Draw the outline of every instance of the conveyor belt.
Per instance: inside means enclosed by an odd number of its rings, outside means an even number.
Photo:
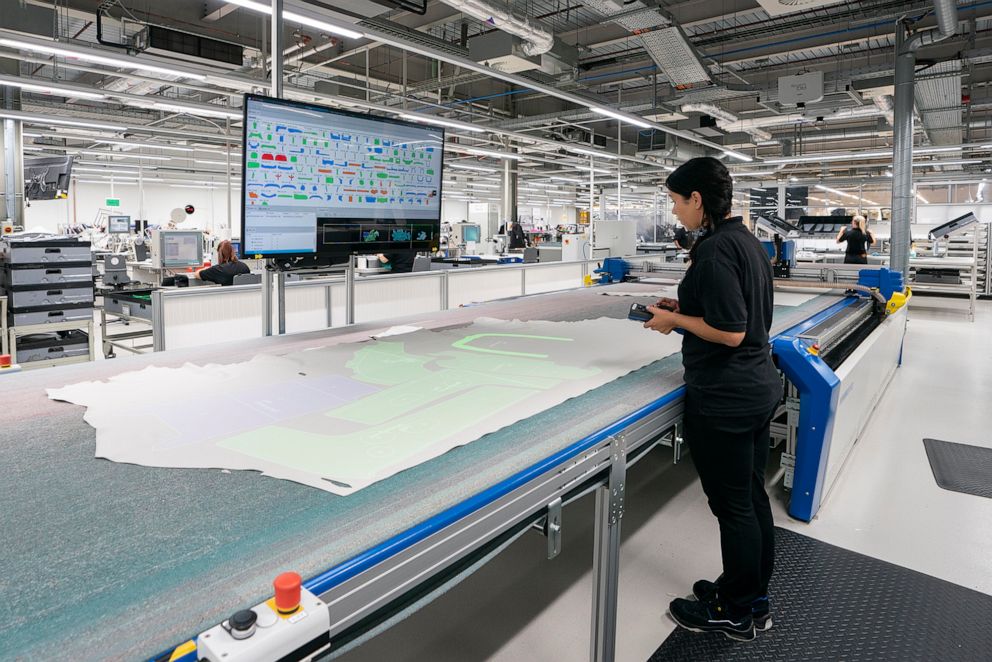
[[[363,338],[385,325],[379,324],[134,357],[11,376],[0,380],[0,401],[5,409],[0,459],[5,475],[0,492],[3,505],[0,587],[0,640],[5,656],[28,659],[146,659],[222,620],[234,609],[256,603],[271,593],[270,578],[289,568],[311,577],[471,496],[680,386],[682,369],[677,353],[609,384],[345,498],[250,472],[148,468],[94,459],[95,431],[82,420],[83,409],[46,399],[44,388],[103,378],[152,365],[243,361],[258,353],[280,353]],[[577,320],[603,316],[624,317],[631,299],[600,296],[600,288],[517,299],[395,321],[433,327],[464,324],[479,316],[513,319]],[[838,302],[837,296],[823,295],[799,307],[776,309],[775,330],[784,329]],[[625,284],[619,288],[653,290],[652,286]]]

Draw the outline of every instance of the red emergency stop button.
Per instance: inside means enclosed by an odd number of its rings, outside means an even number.
[[[279,575],[273,582],[275,594],[274,598],[277,611],[281,613],[286,614],[296,611],[300,604],[301,594],[302,579],[300,575],[294,572],[286,572]]]

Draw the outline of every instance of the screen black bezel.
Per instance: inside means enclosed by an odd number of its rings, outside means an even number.
[[[247,143],[247,117],[249,101],[258,101],[318,112],[364,119],[372,119],[386,123],[421,129],[428,128],[441,132],[441,158],[439,170],[438,197],[438,210],[437,219],[416,219],[428,223],[442,223],[442,218],[444,165],[446,132],[444,127],[380,116],[359,112],[343,110],[312,103],[283,99],[247,92],[243,97],[242,146],[241,172],[242,178],[241,203],[241,244],[239,254],[239,259],[265,259],[270,258],[281,259],[314,256],[348,254],[339,250],[321,249],[319,242],[315,252],[285,253],[256,253],[246,254],[246,202],[247,194],[246,175],[248,154]],[[358,219],[343,219],[355,222],[369,222],[365,217]]]

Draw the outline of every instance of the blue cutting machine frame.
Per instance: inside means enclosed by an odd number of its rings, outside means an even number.
[[[853,296],[779,335],[772,342],[773,355],[777,358],[779,368],[796,387],[799,393],[800,403],[794,477],[792,491],[788,509],[790,515],[804,521],[810,521],[817,511],[821,500],[834,418],[837,410],[840,381],[834,372],[799,335],[857,301]]]
[[[789,514],[799,519],[809,522],[815,514],[821,501],[833,422],[838,403],[839,379],[799,335],[857,302],[858,297],[848,297],[773,338],[771,344],[780,368],[800,393],[800,411],[795,472]],[[316,595],[322,596],[380,564],[385,563],[468,517],[491,505],[537,478],[603,446],[606,442],[664,414],[666,422],[681,416],[681,403],[686,389],[682,386],[598,432],[583,439],[523,471],[324,572],[304,582],[304,587]],[[599,272],[605,280],[623,280],[626,265],[625,261],[609,259]],[[869,269],[863,273],[867,279],[875,279],[873,287],[902,288],[887,275]],[[168,659],[172,662],[195,662],[196,651],[179,647],[170,658],[158,656],[152,660]],[[614,543],[619,552],[619,533]]]

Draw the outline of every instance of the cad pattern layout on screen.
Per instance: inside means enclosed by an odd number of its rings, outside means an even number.
[[[247,133],[246,181],[247,203],[251,205],[312,204],[316,201],[324,201],[340,207],[354,206],[358,210],[377,206],[397,208],[437,208],[440,204],[437,175],[439,148],[419,141],[409,142],[355,131],[341,132],[325,128],[313,128],[280,120],[272,121],[261,119],[252,122]]]
[[[463,328],[416,331],[379,340],[319,346],[279,356],[262,354],[240,364],[152,368],[117,375],[106,382],[86,382],[48,391],[51,398],[87,406],[86,420],[96,428],[96,457],[149,466],[256,470],[343,496],[590,391],[662,357],[677,354],[681,338],[662,337],[624,319],[603,318],[578,322],[508,321],[480,318]],[[181,386],[196,382],[201,390],[221,394],[207,401]],[[137,424],[146,432],[138,437],[133,432]]]

